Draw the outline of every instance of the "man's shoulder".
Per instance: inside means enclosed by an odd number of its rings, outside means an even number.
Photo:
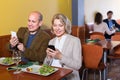
[[[113,18],[112,21],[116,22],[115,18],[114,20]]]
[[[27,31],[27,27],[20,27],[17,32],[17,34],[19,34],[24,35]]]
[[[107,22],[108,20],[109,19],[104,19],[103,22]]]
[[[21,27],[18,29],[27,30],[27,27]]]

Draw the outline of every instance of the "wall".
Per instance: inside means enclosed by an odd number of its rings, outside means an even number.
[[[60,12],[66,15],[71,19],[71,0],[49,0],[51,1],[47,0],[3,0],[3,1],[1,0],[0,3],[0,11],[1,9],[0,18],[0,35],[5,35],[9,34],[11,30],[16,31],[17,31],[17,29],[21,26],[27,26],[27,22],[28,14],[32,11],[36,10],[42,12],[42,13],[44,17],[44,25],[45,25],[49,26],[45,28],[50,28],[51,23],[51,19],[53,15],[59,12]]]
[[[113,18],[117,20],[118,19],[120,19],[120,9],[119,4],[120,6],[119,2],[120,4],[120,0],[85,0],[85,21],[88,23],[90,23],[94,21],[94,13],[98,11],[102,13],[103,14],[103,18],[104,18],[108,17],[106,16],[106,12],[109,10],[112,10],[114,14],[113,17]]]

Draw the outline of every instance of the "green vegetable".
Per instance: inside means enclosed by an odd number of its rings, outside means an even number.
[[[44,64],[39,70],[40,74],[45,75],[49,74],[55,71],[55,68],[52,67]]]
[[[13,62],[12,58],[8,58],[10,57],[3,59],[2,63],[7,64],[12,64]]]

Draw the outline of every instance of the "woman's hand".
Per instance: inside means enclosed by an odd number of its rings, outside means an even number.
[[[10,40],[11,47],[15,47],[19,42],[17,37],[12,37]]]
[[[60,59],[62,58],[62,54],[61,53],[58,49],[54,50],[53,50],[49,48],[47,48],[46,53],[47,51],[47,56],[51,58]]]

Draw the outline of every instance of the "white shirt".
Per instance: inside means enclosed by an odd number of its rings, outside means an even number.
[[[55,48],[59,50],[61,53],[62,51],[62,49],[67,36],[65,35],[63,35],[60,40],[57,36],[56,39],[55,44]],[[58,67],[62,67],[62,65],[61,65],[59,60],[57,59],[53,59],[53,61],[51,65],[54,66]]]

